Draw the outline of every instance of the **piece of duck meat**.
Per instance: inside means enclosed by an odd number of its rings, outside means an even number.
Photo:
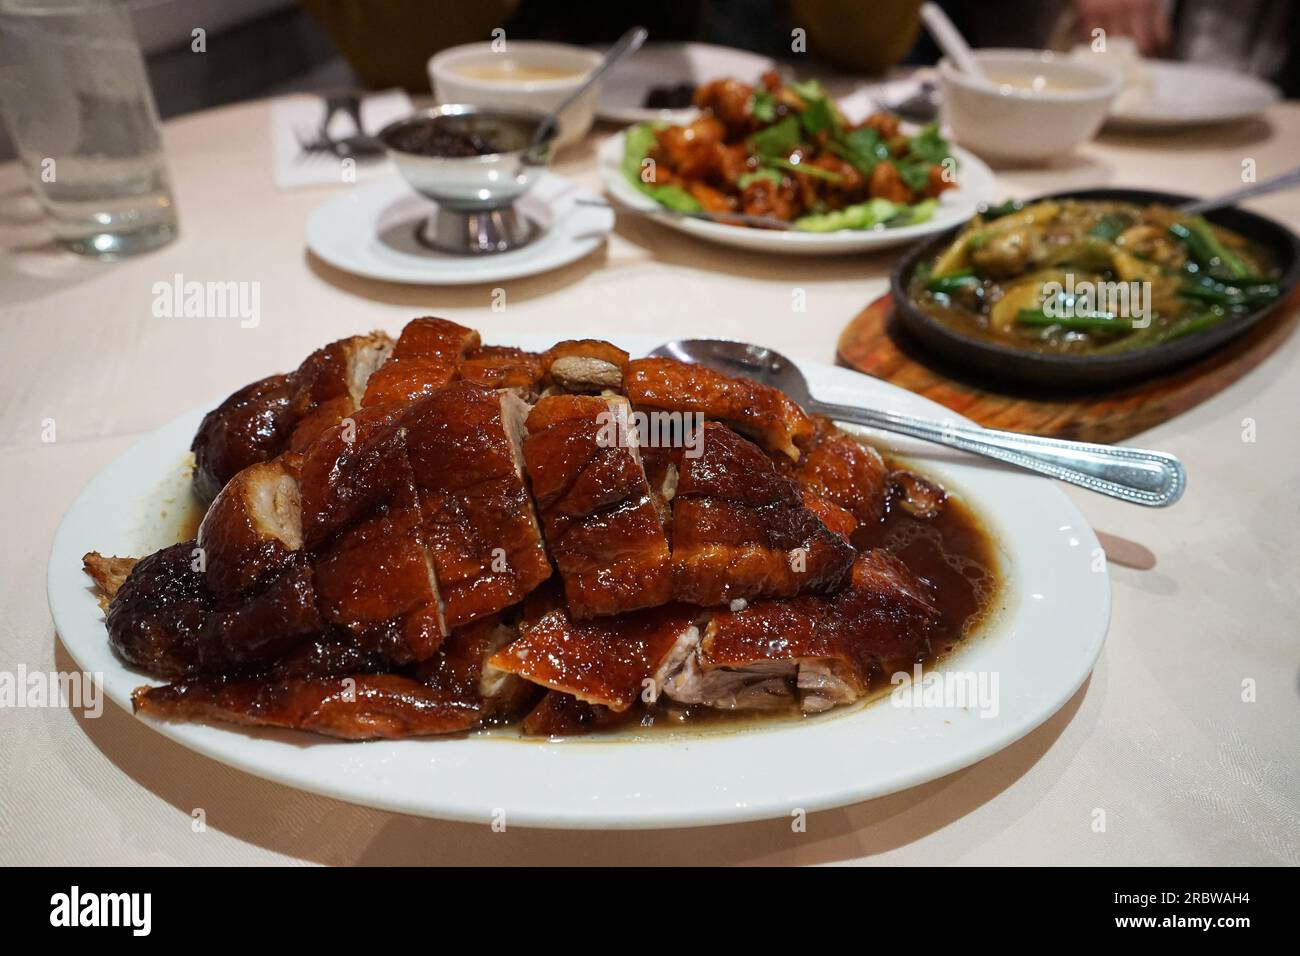
[[[672,565],[667,541],[641,462],[636,431],[624,398],[577,395],[554,395],[542,398],[527,417],[524,455],[533,494],[543,522],[546,543],[562,578],[571,614],[580,619],[662,605],[672,598]]]
[[[137,711],[168,719],[213,720],[305,730],[349,739],[394,738],[460,732],[485,723],[511,720],[527,712],[544,692],[537,685],[491,667],[485,660],[516,637],[516,632],[495,616],[456,630],[431,658],[400,671],[383,655],[361,649],[350,636],[333,630],[307,642],[267,666],[264,671],[229,677],[201,677],[158,688],[139,688],[132,697]]]
[[[694,458],[683,455],[673,503],[672,548],[674,595],[678,600],[706,606],[725,604],[736,599],[771,598],[832,591],[844,584],[853,561],[853,548],[845,538],[831,531],[805,504],[796,482],[781,473],[759,447],[715,421],[704,426],[702,453]]]
[[[422,529],[442,599],[445,624],[449,630],[517,604],[552,573],[523,473],[522,434],[528,406],[510,391],[493,391],[469,382],[457,382],[411,405],[402,415],[407,451],[424,517]]]
[[[880,523],[886,510],[886,500],[889,486],[886,465],[876,450],[840,430],[833,422],[821,415],[813,419],[815,427],[813,436],[804,454],[790,472],[804,490],[851,513],[861,525],[872,527]]]
[[[621,390],[629,359],[628,353],[604,340],[565,340],[549,349],[540,357],[547,385],[571,393],[596,393]]]
[[[240,389],[204,417],[190,447],[195,456],[194,489],[202,501],[210,501],[233,476],[252,464],[273,459],[289,448],[304,449],[321,430],[333,424],[358,406],[370,375],[386,360],[394,342],[382,331],[340,340],[314,352],[291,374],[270,376]]]
[[[804,489],[802,493],[802,499],[805,507],[818,517],[829,530],[849,540],[860,524],[854,514],[839,506]]]
[[[374,332],[367,335],[342,339],[312,353],[294,373],[295,394],[293,400],[296,422],[288,444],[288,450],[301,451],[309,447],[324,430],[333,426],[359,408],[372,375],[386,363],[395,346],[391,338],[383,332]]]
[[[132,557],[105,556],[98,552],[88,552],[83,557],[83,569],[94,581],[97,600],[102,610],[106,611],[111,601],[131,571],[141,559]]]
[[[559,691],[548,690],[525,716],[520,726],[523,734],[529,736],[565,737],[583,735],[596,730],[609,730],[627,724],[636,718],[637,712],[634,707],[617,713],[604,706],[589,703]]]
[[[947,491],[940,486],[921,476],[907,470],[895,470],[888,474],[889,487],[888,506],[900,508],[913,517],[921,519],[931,519],[939,514],[947,500]]]
[[[494,615],[456,629],[446,640],[435,656],[413,667],[411,674],[425,684],[451,697],[480,703],[483,723],[507,722],[527,712],[543,693],[539,686],[491,664],[490,658],[518,637],[517,629],[503,622],[501,615]]]
[[[682,664],[662,677],[664,694],[679,702],[731,709],[780,708],[797,702],[805,712],[816,712],[860,698],[867,691],[873,674],[909,664],[928,652],[930,634],[940,615],[924,584],[895,557],[878,548],[857,557],[849,587],[829,597],[803,597],[782,601],[763,601],[713,615],[692,653],[674,655]]]
[[[137,562],[121,585],[105,613],[110,644],[122,659],[158,677],[175,678],[229,670],[274,659],[323,630],[324,624],[317,610],[312,571],[303,554],[295,552],[284,569],[261,590],[229,596],[217,595],[207,586],[195,540],[171,546]]]
[[[134,711],[167,720],[217,720],[245,725],[295,729],[352,740],[383,738],[391,739],[462,732],[476,726],[482,716],[478,704],[448,695],[409,676],[394,674],[363,674],[331,677],[255,678],[201,678],[164,686],[139,688],[131,695]]]
[[[297,418],[292,402],[294,391],[291,377],[287,375],[272,375],[238,390],[203,418],[191,446],[195,459],[193,486],[201,501],[211,501],[233,476],[250,465],[274,458],[286,448]]]
[[[541,685],[615,712],[624,712],[653,685],[647,683],[685,631],[694,630],[698,609],[676,603],[606,618],[575,620],[568,612],[558,588],[552,585],[536,591],[526,599],[518,627],[520,637],[491,658],[492,665]]]
[[[391,357],[370,378],[361,404],[367,406],[388,402],[406,402],[431,394],[456,379],[463,359],[482,344],[478,332],[445,319],[425,317],[412,320],[404,328],[393,349]]]
[[[236,474],[224,487],[208,509],[197,531],[197,546],[202,554],[206,584],[215,594],[232,594],[252,588],[281,573],[303,543],[299,485],[296,477],[283,457],[266,462],[255,463]]]
[[[382,506],[412,507],[418,504],[413,471],[408,459],[405,433],[400,424],[406,406],[387,404],[362,408],[340,423],[326,430],[302,456],[297,469],[299,487],[303,546],[309,550],[318,549],[333,536]]]
[[[542,357],[538,354],[511,347],[501,346],[481,346],[468,352],[460,363],[458,371],[460,378],[488,388],[509,388],[517,390],[526,398],[534,397],[543,376]]]
[[[316,555],[314,587],[323,618],[350,631],[362,647],[378,652],[399,663],[424,660],[436,653],[450,627],[445,623],[439,585],[430,562],[430,548],[422,525],[423,517],[419,507],[413,504],[403,507],[384,508],[350,525]]]
[[[671,548],[672,502],[675,497],[679,474],[679,463],[683,449],[679,447],[648,446],[640,449],[642,465],[651,491],[652,501]]]
[[[813,438],[814,424],[796,403],[779,390],[746,378],[733,377],[703,366],[687,364],[665,358],[643,358],[629,362],[625,383],[626,395],[638,409],[651,409],[701,414],[707,418],[723,422],[752,438],[765,448],[797,461],[801,455],[800,447]]]

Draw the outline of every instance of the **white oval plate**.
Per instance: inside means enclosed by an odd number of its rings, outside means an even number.
[[[930,220],[913,226],[876,230],[843,230],[826,233],[783,231],[728,225],[697,219],[660,216],[656,220],[667,226],[712,242],[756,251],[812,255],[873,251],[909,244],[964,222],[973,215],[981,204],[991,202],[996,195],[996,182],[993,172],[984,162],[955,144],[951,150],[958,163],[958,186],[941,194],[939,204]],[[619,204],[650,212],[661,211],[663,207],[627,182],[620,168],[624,154],[624,131],[602,142],[598,154],[598,165],[606,189]]]
[[[1261,114],[1277,101],[1280,95],[1275,86],[1254,76],[1191,63],[1142,60],[1142,68],[1149,76],[1152,86],[1149,98],[1124,91],[1117,97],[1107,118],[1107,126],[1120,129],[1153,130],[1240,120]]]
[[[614,68],[601,82],[598,116],[603,120],[622,123],[634,123],[659,120],[679,123],[694,115],[695,109],[661,110],[647,108],[642,105],[648,92],[655,87],[689,83],[697,86],[712,79],[733,78],[752,85],[758,83],[763,73],[776,67],[774,61],[753,52],[701,43],[651,43],[642,48],[628,60]]]
[[[519,249],[492,255],[456,255],[432,250],[415,240],[416,228],[437,206],[419,195],[397,174],[366,185],[359,185],[328,200],[312,211],[306,223],[306,241],[312,252],[331,265],[351,273],[382,280],[432,285],[459,285],[509,280],[556,269],[583,257],[602,245],[615,220],[611,212],[599,205],[582,205],[578,199],[600,204],[600,195],[548,170],[517,203],[518,210],[545,228],[543,235]]]
[[[914,458],[977,511],[1000,543],[1006,580],[1001,609],[983,632],[944,662],[944,669],[997,674],[999,693],[997,716],[984,717],[974,709],[900,709],[889,698],[806,721],[785,722],[724,734],[655,734],[637,739],[579,738],[556,742],[523,740],[501,732],[456,738],[346,743],[288,731],[260,731],[224,726],[146,721],[157,731],[202,754],[264,778],[335,798],[398,812],[487,824],[502,810],[509,825],[575,828],[643,828],[703,825],[787,816],[797,807],[810,811],[840,806],[911,787],[961,769],[1013,743],[1055,713],[1086,680],[1103,645],[1109,618],[1108,575],[1093,569],[1098,543],[1079,511],[1050,481],[950,453],[927,460],[933,447],[890,440],[891,447]],[[49,602],[57,631],[80,668],[100,675],[108,697],[129,711],[131,690],[149,680],[123,666],[110,651],[100,610],[81,569],[82,553],[141,554],[170,543],[159,529],[160,498],[186,494],[182,462],[204,409],[195,409],[148,435],[95,477],[70,508],[57,531],[48,569]],[[849,370],[808,362],[804,369],[816,395],[827,400],[965,421],[926,399]],[[570,334],[558,330],[549,334],[520,336],[510,343],[538,350]],[[638,353],[658,344],[644,336],[626,336],[620,343]]]

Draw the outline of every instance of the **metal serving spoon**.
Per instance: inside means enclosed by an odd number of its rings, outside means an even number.
[[[1222,207],[1232,205],[1245,199],[1294,187],[1300,185],[1300,166],[1287,172],[1221,195],[1188,203],[1179,207],[1180,212],[1190,215],[1198,214]]]
[[[668,341],[650,354],[705,366],[731,374],[743,376],[780,389],[809,413],[821,414],[837,420],[898,433],[991,458],[1129,502],[1154,507],[1165,507],[1179,500],[1186,486],[1184,466],[1174,456],[1156,451],[1055,439],[912,417],[892,412],[826,403],[813,397],[803,374],[793,362],[774,350],[746,343],[707,339]]]
[[[644,27],[636,26],[626,31],[607,52],[602,59],[580,85],[545,117],[535,129],[532,140],[534,146],[541,142],[553,127],[557,125],[559,115],[582,96],[594,83],[610,69],[625,58],[638,50],[644,43],[648,36],[648,32]]]

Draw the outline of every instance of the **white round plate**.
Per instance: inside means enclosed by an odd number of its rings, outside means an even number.
[[[752,52],[701,43],[650,43],[613,70],[601,82],[598,116],[603,120],[621,123],[656,121],[682,122],[695,114],[695,109],[664,110],[650,109],[642,106],[651,88],[688,83],[697,86],[712,79],[733,78],[752,85],[757,83],[762,75],[776,66],[772,60]]]
[[[374,279],[431,285],[459,285],[509,280],[553,270],[583,257],[600,246],[613,226],[613,214],[606,208],[579,204],[578,199],[600,203],[599,194],[548,171],[517,203],[518,210],[543,227],[543,235],[521,248],[493,255],[457,255],[430,250],[416,239],[416,228],[437,206],[417,194],[397,175],[355,187],[326,201],[311,212],[306,225],[306,241],[312,252],[331,265],[348,272]]]
[[[1279,91],[1267,81],[1248,75],[1190,63],[1142,60],[1142,68],[1149,77],[1152,87],[1149,97],[1124,90],[1116,99],[1107,118],[1107,127],[1133,130],[1169,128],[1240,120],[1261,114],[1279,99]]]
[[[252,774],[334,798],[398,812],[488,824],[501,809],[511,825],[574,828],[648,828],[715,824],[787,816],[795,807],[816,811],[880,796],[947,775],[1010,745],[1054,714],[1086,680],[1101,650],[1110,616],[1108,575],[1092,568],[1098,543],[1080,512],[1051,481],[948,453],[930,458],[933,447],[889,438],[890,446],[919,463],[980,514],[1000,545],[1005,583],[1000,609],[983,631],[942,663],[945,670],[997,675],[997,714],[983,717],[977,709],[901,708],[887,698],[804,721],[757,724],[726,733],[655,733],[634,739],[590,737],[556,741],[522,739],[500,731],[455,738],[347,743],[301,733],[146,720],[152,728],[192,749]],[[161,498],[186,494],[183,461],[204,409],[194,409],[144,438],[96,476],[66,512],[55,538],[47,575],[50,606],[58,634],[80,668],[100,676],[108,697],[129,711],[131,690],[149,680],[123,666],[109,650],[101,612],[81,568],[82,553],[141,554],[171,543],[157,521]],[[931,401],[872,378],[827,364],[803,364],[814,393],[825,400],[964,421]],[[521,335],[508,343],[536,350],[575,334],[558,328],[544,335]],[[658,343],[644,335],[623,337],[619,343],[639,355]]]
[[[691,235],[725,245],[758,251],[810,255],[873,251],[909,244],[964,222],[974,215],[980,205],[994,200],[997,190],[994,173],[983,161],[955,144],[951,150],[957,161],[958,187],[941,193],[938,206],[929,221],[906,227],[876,230],[843,230],[825,233],[773,230],[730,225],[695,219],[661,216],[657,221]],[[647,211],[660,211],[663,207],[627,182],[621,169],[624,152],[625,132],[620,132],[602,142],[598,154],[598,165],[606,189],[619,204]]]

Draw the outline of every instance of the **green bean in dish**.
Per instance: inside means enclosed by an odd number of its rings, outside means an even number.
[[[922,312],[951,329],[993,343],[1041,353],[1101,355],[1146,348],[1204,330],[1252,312],[1280,296],[1279,273],[1267,252],[1237,233],[1164,205],[1105,200],[1048,199],[1027,205],[1015,202],[983,210],[962,229],[953,241],[914,271],[907,285],[909,297]]]
[[[933,215],[939,194],[955,185],[956,166],[949,145],[933,124],[909,135],[902,130],[897,116],[877,112],[856,125],[849,122],[816,82],[786,82],[772,71],[755,87],[730,78],[709,82],[696,89],[694,102],[702,113],[688,124],[643,123],[627,130],[622,173],[632,186],[673,211],[718,214],[737,213],[785,220],[801,231],[828,232],[892,228],[925,222]]]

